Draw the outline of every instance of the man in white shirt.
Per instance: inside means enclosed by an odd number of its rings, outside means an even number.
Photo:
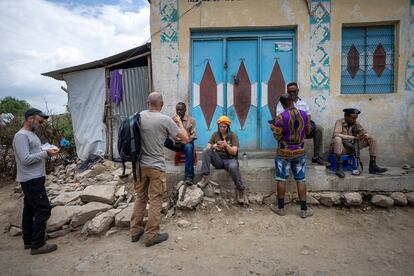
[[[329,165],[329,163],[322,159],[320,155],[323,143],[323,129],[320,125],[316,125],[311,119],[311,114],[310,109],[307,103],[302,99],[298,95],[299,89],[297,83],[292,82],[287,84],[287,93],[292,96],[295,100],[295,106],[298,110],[302,110],[306,112],[311,122],[312,128],[314,129],[311,134],[306,136],[306,139],[313,139],[314,145],[314,152],[312,160],[312,164]],[[276,110],[276,115],[278,115],[285,110],[279,101]]]

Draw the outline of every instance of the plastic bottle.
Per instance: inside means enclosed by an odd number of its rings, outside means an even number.
[[[242,166],[243,168],[247,168],[248,166],[248,157],[246,153],[244,152],[242,156]]]

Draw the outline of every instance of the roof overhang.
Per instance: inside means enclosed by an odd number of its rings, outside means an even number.
[[[103,67],[111,67],[111,65],[115,65],[120,64],[124,62],[148,55],[151,53],[151,44],[147,43],[129,50],[95,61],[79,65],[69,67],[53,71],[42,73],[43,76],[51,77],[57,80],[64,80],[64,75],[68,73]]]

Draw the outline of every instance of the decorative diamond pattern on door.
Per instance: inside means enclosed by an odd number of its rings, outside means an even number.
[[[241,61],[235,82],[233,88],[234,106],[241,126],[243,129],[250,108],[251,102],[251,83],[246,69],[243,61]]]
[[[278,60],[276,60],[272,70],[272,72],[268,82],[268,91],[267,95],[268,99],[268,107],[270,112],[273,118],[277,117],[276,116],[276,107],[279,101],[280,96],[285,90],[285,82]]]
[[[200,106],[202,111],[208,127],[210,128],[211,122],[216,108],[217,102],[217,84],[215,79],[209,62],[207,62],[205,70],[202,79],[200,83]]]

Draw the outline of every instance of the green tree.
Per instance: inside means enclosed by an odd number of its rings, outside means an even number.
[[[10,96],[1,99],[0,102],[0,114],[5,113],[11,113],[15,116],[23,116],[26,110],[30,108],[30,104],[27,101],[23,100],[19,100]]]

